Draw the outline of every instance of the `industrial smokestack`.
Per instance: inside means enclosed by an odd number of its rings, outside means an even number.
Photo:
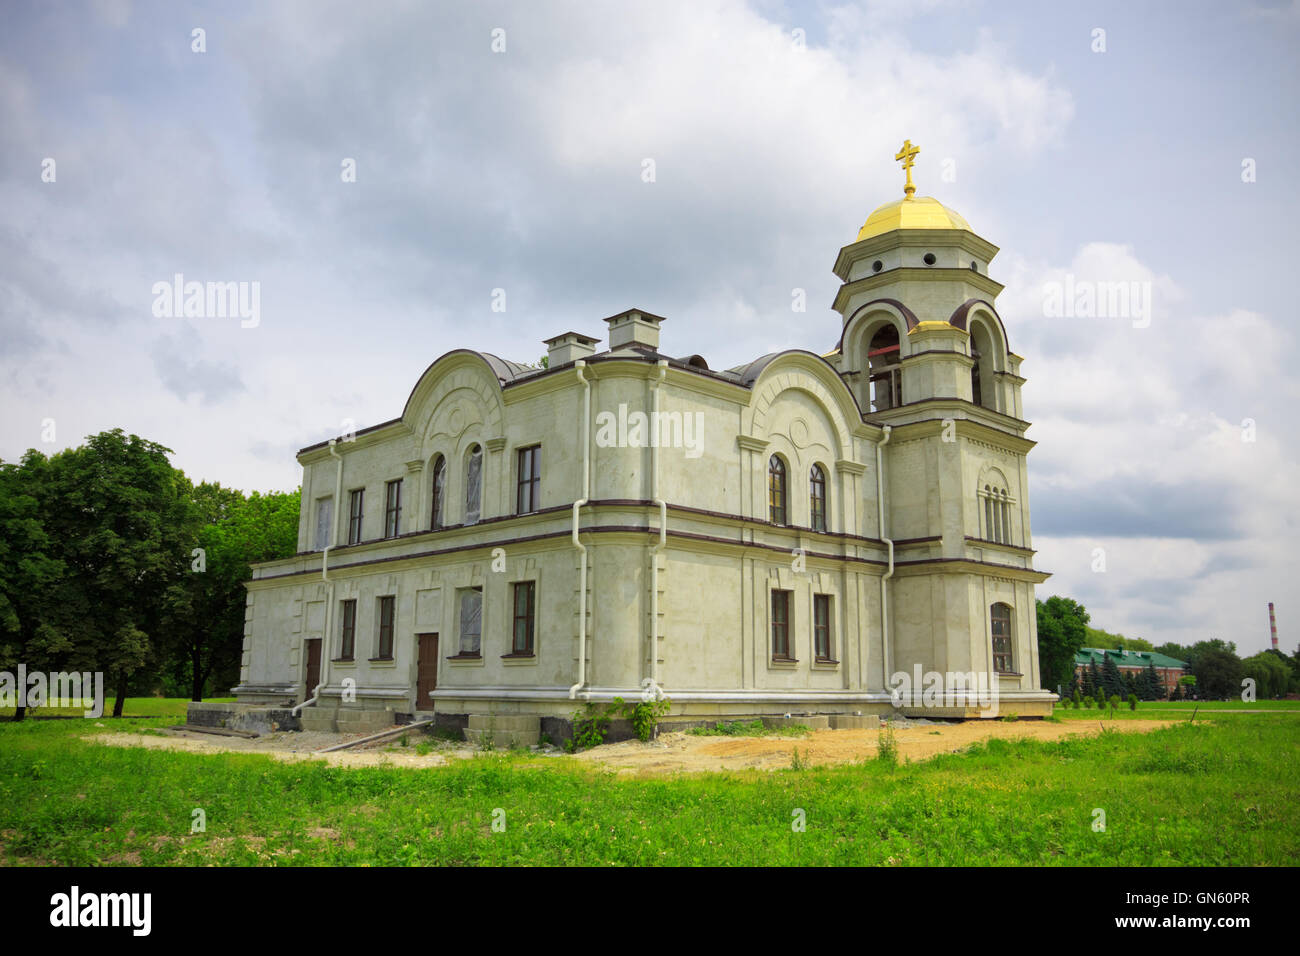
[[[1271,637],[1271,645],[1274,650],[1278,650],[1278,640],[1273,601],[1268,603]]]

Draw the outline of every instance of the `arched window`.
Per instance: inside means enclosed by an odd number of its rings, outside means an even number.
[[[769,512],[770,520],[776,524],[783,525],[787,523],[787,493],[786,470],[783,460],[778,455],[772,455],[769,462],[768,484],[769,496]]]
[[[819,465],[814,464],[810,471],[810,523],[813,530],[818,531],[826,531],[826,482],[824,473]]]
[[[438,530],[444,526],[446,515],[445,497],[446,473],[446,462],[444,457],[440,454],[435,457],[432,472],[432,483],[431,530]]]
[[[1000,541],[1005,544],[1011,544],[1010,521],[1010,503],[1009,494],[1005,488],[1001,490],[1001,528],[1002,532]]]
[[[466,495],[465,500],[465,516],[464,523],[467,525],[476,523],[479,519],[481,510],[482,484],[482,447],[476,443],[469,450],[466,461],[465,476]]]
[[[901,370],[901,351],[898,329],[891,323],[887,323],[874,334],[868,346],[868,364],[871,406],[876,412],[902,405]]]
[[[983,321],[975,321],[970,324],[969,350],[973,363],[971,370],[972,403],[983,407],[996,410],[995,356],[998,352],[995,340]]]
[[[992,497],[991,487],[986,484],[984,488],[984,532],[982,536],[985,540],[994,540],[994,505]]]
[[[990,613],[994,671],[1000,673],[1014,673],[1011,607],[1003,602],[992,604]]]

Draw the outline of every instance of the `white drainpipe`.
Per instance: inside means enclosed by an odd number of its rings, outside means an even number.
[[[890,671],[890,646],[889,635],[888,582],[894,573],[894,542],[886,535],[885,522],[885,508],[884,475],[882,464],[882,448],[889,442],[892,430],[891,426],[883,425],[883,438],[876,443],[876,462],[879,535],[886,544],[888,551],[888,569],[881,579],[882,658],[884,682],[888,686]]]
[[[591,414],[591,385],[585,374],[585,362],[579,359],[575,364],[575,371],[585,390],[584,400],[583,463],[583,486],[581,498],[573,503],[572,520],[572,543],[580,555],[580,578],[578,628],[579,657],[577,682],[569,688],[568,697],[575,700],[578,692],[586,683],[585,663],[586,659],[586,630],[587,550],[579,539],[579,511],[588,501],[590,490],[590,436]]]
[[[667,361],[661,359],[658,363],[657,377],[653,383],[652,427],[659,434],[651,444],[651,464],[652,502],[659,507],[659,541],[651,550],[651,573],[650,634],[651,656],[650,676],[651,688],[656,700],[662,699],[664,695],[658,680],[658,573],[659,557],[666,547],[666,503],[659,495],[659,439],[663,436],[660,427],[660,386],[665,379],[668,365]]]
[[[312,691],[312,696],[293,708],[291,712],[296,717],[307,706],[317,703],[321,689],[326,683],[329,663],[328,650],[334,604],[335,584],[329,577],[328,570],[329,552],[336,542],[340,513],[340,501],[343,460],[336,450],[337,439],[330,439],[328,449],[330,455],[337,460],[335,495],[333,501],[332,526],[329,543],[322,551],[322,581],[328,585],[324,623],[324,630],[321,640],[320,672],[317,685]]]

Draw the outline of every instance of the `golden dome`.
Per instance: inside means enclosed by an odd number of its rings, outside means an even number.
[[[898,229],[941,229],[970,230],[970,226],[962,216],[930,197],[910,197],[880,206],[868,218],[859,233],[856,242]]]

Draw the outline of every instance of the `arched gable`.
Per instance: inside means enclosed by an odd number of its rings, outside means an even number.
[[[471,350],[455,350],[435,360],[423,374],[410,395],[402,414],[402,420],[410,427],[420,443],[421,457],[429,460],[436,451],[458,451],[463,442],[459,438],[474,425],[480,425],[484,439],[497,436],[503,432],[504,404],[499,375],[485,355]]]
[[[902,356],[906,356],[908,347],[908,332],[918,324],[918,318],[902,303],[894,299],[882,298],[863,304],[845,322],[837,347],[843,357],[845,371],[855,371],[861,369],[861,360],[865,357],[868,344],[884,323],[892,324],[898,333]]]
[[[823,414],[830,429],[835,446],[827,450],[836,458],[852,457],[852,431],[861,421],[861,413],[853,395],[838,373],[821,357],[802,351],[783,352],[768,362],[754,383],[748,408],[742,417],[742,430],[747,436],[768,439],[772,425],[772,408],[786,390],[797,390],[809,396]]]

